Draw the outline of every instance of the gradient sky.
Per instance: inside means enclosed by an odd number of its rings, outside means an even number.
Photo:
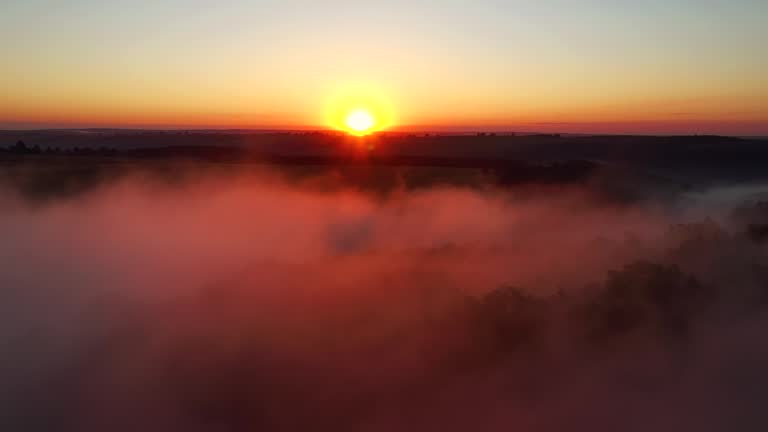
[[[478,128],[546,131],[660,133],[713,133],[768,136],[768,0],[433,0],[352,1],[348,0],[225,0],[221,1],[141,0],[5,0],[0,3],[0,128],[73,127],[326,127],[325,113],[330,100],[349,89],[369,89],[385,97],[393,108],[397,126],[437,130]]]

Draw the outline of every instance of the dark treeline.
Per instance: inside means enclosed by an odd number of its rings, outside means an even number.
[[[183,155],[193,147],[240,147],[248,154],[280,156],[350,156],[353,152],[381,156],[411,156],[472,159],[555,160],[600,160],[645,163],[666,161],[672,163],[718,161],[745,162],[756,159],[765,161],[768,156],[765,140],[712,136],[580,136],[555,135],[475,134],[458,135],[381,133],[362,138],[352,137],[337,133],[267,133],[192,131],[98,131],[34,131],[24,132],[0,131],[0,147],[11,148],[19,141],[26,143],[30,152],[34,147],[42,150],[91,149],[113,149],[123,151],[141,148],[148,149],[147,154],[153,154],[152,148],[160,155],[170,155],[169,147],[176,147],[179,155]]]
[[[605,197],[622,201],[642,199],[650,194],[669,195],[693,187],[736,182],[764,180],[768,175],[768,145],[767,141],[711,136],[648,137],[644,136],[582,136],[491,134],[455,135],[421,134],[378,134],[360,139],[337,133],[271,133],[192,131],[62,131],[0,132],[0,138],[9,144],[0,148],[0,161],[12,165],[34,158],[44,164],[60,167],[87,158],[89,166],[100,169],[105,162],[115,169],[115,162],[140,163],[144,161],[191,161],[232,164],[268,164],[277,167],[298,167],[293,172],[338,172],[346,179],[347,184],[378,191],[387,191],[401,184],[428,186],[439,184],[494,184],[498,186],[587,184]],[[429,168],[432,174],[416,176],[403,182],[400,174],[382,175],[383,170],[358,169],[373,167]],[[458,174],[451,170],[465,170]]]
[[[83,147],[59,148],[61,147],[44,147],[42,148],[38,145],[28,146],[24,141],[18,140],[15,145],[4,148],[0,148],[0,154],[13,155],[57,155],[80,156],[115,156],[119,154],[118,150],[113,148],[101,147],[97,148]]]

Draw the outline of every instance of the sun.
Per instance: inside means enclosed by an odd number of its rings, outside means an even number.
[[[355,109],[347,114],[344,120],[344,124],[348,127],[351,133],[358,135],[365,135],[371,132],[376,124],[376,120],[372,114],[367,109]]]
[[[341,131],[359,137],[368,135],[391,128],[396,122],[393,105],[383,89],[372,85],[348,84],[343,86],[330,89],[324,111],[325,124],[333,129]]]

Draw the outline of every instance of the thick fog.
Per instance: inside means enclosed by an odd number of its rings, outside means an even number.
[[[768,424],[763,406],[768,395],[765,305],[768,301],[768,263],[759,206],[732,211],[744,202],[724,202],[719,196],[685,195],[672,202],[617,203],[600,200],[586,186],[548,187],[532,191],[438,186],[376,194],[350,188],[325,188],[322,179],[289,180],[274,172],[186,176],[169,182],[131,173],[76,194],[39,203],[6,185],[0,193],[0,341],[3,347],[0,394],[2,430],[224,431],[241,430],[425,431],[692,430],[763,430]]]

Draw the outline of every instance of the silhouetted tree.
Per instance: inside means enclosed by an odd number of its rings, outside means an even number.
[[[639,261],[626,266],[621,270],[610,273],[601,292],[594,297],[585,309],[589,335],[599,339],[609,339],[642,332],[664,338],[685,336],[688,332],[692,318],[700,312],[711,297],[711,293],[707,290],[692,276],[685,274],[676,266],[658,264],[645,261]]]
[[[23,141],[19,140],[12,149],[13,152],[22,154],[27,153],[29,149]]]

